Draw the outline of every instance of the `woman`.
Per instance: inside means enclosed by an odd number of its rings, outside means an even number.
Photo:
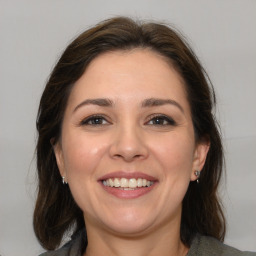
[[[175,31],[163,25],[150,23],[142,24],[121,17],[108,20],[84,32],[69,45],[54,68],[42,96],[38,112],[37,127],[39,135],[37,146],[37,163],[39,182],[38,196],[34,214],[34,230],[42,246],[48,250],[44,255],[163,255],[256,255],[250,253],[242,252],[222,244],[225,234],[225,220],[217,194],[218,185],[222,174],[223,156],[221,140],[212,111],[215,98],[209,79],[192,51]],[[50,252],[58,247],[67,231],[73,233],[72,240],[56,251]]]

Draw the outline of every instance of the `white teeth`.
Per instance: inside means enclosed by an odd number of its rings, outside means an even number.
[[[154,182],[153,181],[149,181],[145,179],[140,178],[136,179],[134,178],[128,179],[124,178],[118,179],[120,178],[116,178],[110,179],[112,178],[105,180],[104,179],[103,184],[104,186],[120,188],[121,189],[128,190],[133,189],[139,187],[148,187],[152,185],[153,185]]]
[[[121,178],[120,183],[121,183],[121,187],[124,188],[125,188],[129,187],[129,183],[128,179],[124,178]]]
[[[114,187],[118,187],[116,188],[120,187],[120,180],[117,178],[115,178],[114,181]]]
[[[143,183],[142,185],[142,179],[140,178],[138,179],[137,180],[137,185],[138,187],[142,187]]]
[[[113,187],[114,185],[114,181],[112,179],[108,179],[107,182],[108,182],[107,185]]]
[[[134,178],[133,178],[129,180],[129,188],[136,188],[137,186],[137,180]]]

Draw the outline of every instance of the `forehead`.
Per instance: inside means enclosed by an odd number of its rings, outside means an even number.
[[[183,79],[175,67],[171,60],[157,52],[148,48],[136,48],[128,50],[120,50],[112,51],[101,54],[94,59],[93,59],[84,72],[83,76],[88,76],[95,72],[102,75],[111,74],[116,71],[122,71],[124,75],[129,72],[133,72],[133,76],[141,76],[145,75],[150,76],[156,75],[159,79],[161,74],[166,73],[172,74],[176,76],[176,78],[180,80],[180,83],[184,83]]]
[[[131,98],[139,100],[143,98],[158,97],[163,98],[167,97],[182,101],[186,101],[186,96],[184,83],[182,78],[167,58],[149,49],[135,49],[131,50],[107,52],[96,57],[88,66],[85,72],[75,84],[70,96],[70,102],[85,100],[82,98],[91,98],[106,97],[114,100],[122,100],[123,102]]]

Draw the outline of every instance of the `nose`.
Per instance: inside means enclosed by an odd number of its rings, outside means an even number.
[[[120,128],[115,131],[115,134],[109,151],[110,153],[111,158],[118,159],[122,159],[127,162],[131,162],[135,160],[144,159],[148,157],[148,149],[146,145],[146,142],[142,133],[144,133],[139,131],[139,128],[133,127],[129,126],[131,127]]]

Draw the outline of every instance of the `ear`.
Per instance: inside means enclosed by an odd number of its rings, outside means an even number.
[[[199,178],[196,176],[194,172],[196,171],[200,171],[202,170],[205,163],[206,159],[210,146],[210,142],[207,140],[203,140],[197,144],[195,149],[193,162],[191,176],[191,181],[194,181]]]
[[[54,152],[58,168],[59,168],[59,170],[61,177],[65,177],[66,175],[64,161],[62,148],[60,142],[58,142],[53,145],[52,144]]]

